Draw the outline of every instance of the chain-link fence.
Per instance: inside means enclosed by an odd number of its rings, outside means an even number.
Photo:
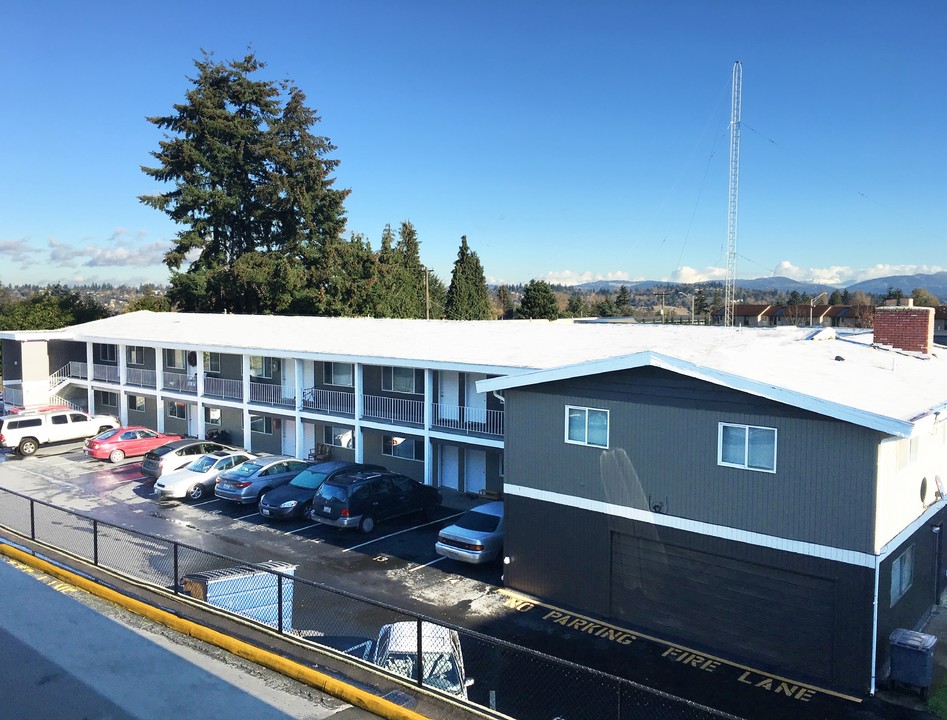
[[[139,581],[207,603],[219,609],[323,647],[341,651],[392,676],[517,720],[567,720],[592,717],[604,720],[697,720],[734,717],[638,684],[459,627],[452,626],[315,582],[294,577],[294,566],[279,562],[254,564],[106,523],[0,488],[0,524],[11,531]]]

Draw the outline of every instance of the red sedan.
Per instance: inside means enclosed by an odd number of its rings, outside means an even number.
[[[125,457],[144,455],[151,450],[174,440],[182,439],[181,435],[166,435],[142,426],[129,426],[108,430],[86,441],[83,451],[86,455],[99,459],[107,459],[113,463],[121,462]]]

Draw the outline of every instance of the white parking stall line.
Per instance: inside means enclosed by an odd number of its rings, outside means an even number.
[[[436,559],[428,563],[411,568],[408,572],[414,572],[421,569],[432,565],[446,559],[445,557],[441,556]]]
[[[379,541],[383,540],[408,532],[425,527],[443,522],[445,520],[449,520],[458,517],[464,513],[460,512],[450,516],[418,525],[365,542],[345,549],[341,552],[347,552],[358,549]]]
[[[218,502],[220,498],[212,498],[201,502],[195,503],[191,506],[194,507],[198,507],[212,503]]]
[[[241,520],[261,514],[257,511],[258,512],[254,512],[247,515],[241,516],[234,518],[236,520]]]
[[[320,523],[315,523],[298,529],[286,532],[286,534],[294,534],[306,530],[317,527],[321,525]]]

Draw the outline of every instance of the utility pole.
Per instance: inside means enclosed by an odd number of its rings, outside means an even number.
[[[730,129],[729,209],[728,216],[727,270],[725,281],[724,314],[724,326],[733,326],[733,312],[736,266],[736,246],[740,152],[740,131],[742,96],[742,66],[739,60],[733,65],[732,84],[732,103]]]

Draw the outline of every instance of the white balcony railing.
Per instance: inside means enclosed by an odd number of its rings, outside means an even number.
[[[133,368],[126,368],[126,384],[139,387],[152,388],[156,388],[156,371],[147,369]]]
[[[468,433],[502,436],[504,425],[504,411],[435,403],[433,407],[432,420],[432,427],[443,428]]]
[[[196,393],[196,377],[191,377],[184,373],[174,373],[162,372],[162,389],[167,390],[171,390],[179,392]]]
[[[93,364],[92,380],[101,381],[118,384],[119,380],[119,366],[97,364]]]
[[[293,388],[284,387],[278,384],[273,384],[261,383],[250,381],[250,388],[249,401],[265,404],[274,405],[282,405],[295,406],[295,393]]]
[[[14,407],[22,407],[23,403],[23,392],[21,387],[9,385],[3,385],[3,400],[4,404],[7,409]]]
[[[369,419],[376,419],[391,420],[402,423],[419,425],[423,424],[423,402],[418,400],[412,400],[370,395],[364,395],[363,400],[363,408],[362,417]]]
[[[237,400],[242,400],[243,394],[243,384],[241,380],[204,376],[204,394],[208,396]]]
[[[304,389],[302,405],[304,409],[313,410],[348,416],[354,416],[355,410],[355,394],[350,392],[326,390],[313,387]]]

